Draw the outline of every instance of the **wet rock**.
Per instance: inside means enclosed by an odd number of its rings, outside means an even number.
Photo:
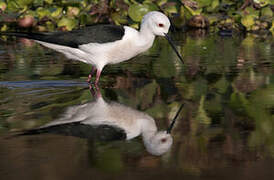
[[[33,26],[35,21],[33,16],[27,15],[25,16],[24,17],[19,19],[18,24],[20,27],[29,28],[27,27],[32,27]]]
[[[209,26],[209,20],[205,17],[201,15],[196,15],[192,17],[187,23],[188,26],[194,28],[208,28]]]

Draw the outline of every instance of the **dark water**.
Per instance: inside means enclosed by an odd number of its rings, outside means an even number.
[[[11,137],[18,131],[35,128],[44,125],[57,119],[70,107],[86,104],[95,100],[85,80],[90,69],[88,65],[78,62],[68,60],[60,54],[29,41],[17,39],[10,39],[6,41],[0,41],[0,173],[1,179],[52,179],[150,179],[154,178],[169,179],[273,179],[274,175],[274,46],[273,37],[257,37],[250,35],[243,37],[220,37],[216,35],[197,36],[193,33],[187,34],[177,34],[173,36],[186,63],[182,64],[164,39],[157,39],[152,49],[143,55],[121,64],[109,66],[104,69],[100,83],[100,92],[106,101],[113,101],[147,114],[154,118],[158,129],[165,130],[181,104],[185,104],[172,132],[173,144],[170,150],[161,156],[154,156],[147,152],[140,137],[127,141],[122,140],[106,142],[93,139],[86,139],[49,133],[27,136]]]

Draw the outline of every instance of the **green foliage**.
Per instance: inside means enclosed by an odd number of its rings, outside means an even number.
[[[76,27],[78,23],[78,21],[74,18],[64,17],[58,22],[57,26],[60,27],[67,27],[65,28],[69,31]]]
[[[207,125],[211,124],[211,120],[207,115],[206,110],[205,112],[204,105],[205,97],[203,96],[201,96],[200,102],[196,117],[195,118],[198,122],[202,124]]]
[[[122,157],[121,156],[121,152],[118,151],[120,150],[114,149],[110,149],[110,148],[105,151],[100,152],[99,151],[97,156],[100,157],[95,160],[97,160],[96,165],[97,168],[104,171],[113,173],[117,173],[121,171],[122,171],[123,167]]]
[[[128,10],[129,16],[132,20],[136,22],[140,22],[145,14],[146,14],[151,11],[158,10],[157,6],[153,4],[149,3],[151,4],[134,4],[130,5]]]
[[[105,1],[74,0],[68,1],[46,0],[0,0],[0,11],[4,16],[0,20],[0,27],[9,24],[8,28],[14,27],[14,23],[10,23],[11,16],[13,18],[13,22],[18,22],[20,17],[24,17],[26,15],[30,15],[34,17],[36,21],[29,25],[31,27],[39,31],[51,31],[57,28],[64,30],[71,30],[88,24],[106,22],[114,23],[118,25],[127,24],[138,29],[138,25],[145,14],[150,11],[159,10],[163,11],[168,16],[173,17],[173,14],[178,14],[181,16],[177,16],[176,21],[186,23],[193,15],[202,15],[207,18],[212,26],[216,25],[221,30],[241,30],[243,26],[245,31],[256,32],[263,30],[269,30],[273,32],[273,0],[253,0],[254,4],[247,4],[243,1],[217,0],[182,0],[183,4],[179,1],[165,0],[151,0],[137,1],[131,0],[117,1],[113,0]],[[175,25],[181,26],[182,23],[175,23]],[[49,22],[51,22],[52,26],[48,26]],[[228,18],[229,22],[225,22]]]
[[[255,24],[255,20],[253,15],[246,15],[248,16],[244,16],[241,20],[241,23],[248,29],[246,30],[251,30],[251,27]]]

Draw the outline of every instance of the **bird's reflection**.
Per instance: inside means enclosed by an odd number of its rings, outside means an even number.
[[[158,131],[154,119],[149,115],[116,102],[106,102],[102,96],[98,87],[91,87],[90,90],[95,99],[95,100],[81,105],[77,105],[69,107],[60,118],[49,123],[41,127],[24,132],[23,134],[27,135],[45,133],[54,133],[73,136],[90,139],[94,139],[102,141],[125,140],[130,140],[140,135],[142,136],[145,148],[150,153],[154,155],[161,155],[169,150],[173,142],[172,137],[170,133],[176,118],[176,116],[167,131]],[[176,113],[178,114],[182,108]]]

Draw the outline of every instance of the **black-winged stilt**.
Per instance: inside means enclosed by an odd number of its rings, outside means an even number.
[[[168,41],[182,62],[183,62],[182,58],[167,34],[170,26],[170,22],[167,16],[160,12],[156,11],[153,11],[148,13],[143,17],[140,29],[139,31],[127,26],[103,25],[97,25],[91,26],[81,29],[68,32],[35,33],[23,32],[2,32],[1,34],[22,37],[32,39],[47,47],[62,53],[68,58],[81,61],[93,65],[91,72],[88,78],[88,82],[90,82],[93,72],[97,69],[95,84],[97,84],[100,78],[101,72],[105,65],[110,64],[115,64],[129,59],[149,49],[152,45],[156,36],[164,36]]]
[[[173,139],[171,135],[171,131],[177,118],[183,107],[182,104],[171,123],[166,131],[158,131],[155,121],[151,116],[142,112],[116,102],[106,102],[100,93],[99,88],[95,91],[91,88],[95,100],[84,104],[69,107],[60,118],[53,121],[38,128],[25,131],[18,135],[29,135],[47,133],[54,133],[90,139],[96,139],[102,141],[125,140],[130,140],[138,136],[142,136],[144,145],[147,151],[154,155],[162,155],[172,147]]]

